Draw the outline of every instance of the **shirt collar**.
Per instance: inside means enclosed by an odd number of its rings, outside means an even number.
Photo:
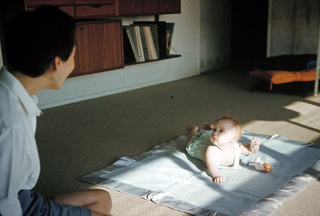
[[[31,97],[20,82],[3,66],[1,69],[0,74],[0,80],[4,82],[14,93],[18,98],[20,102],[24,108],[28,117],[37,116],[38,116],[42,113],[40,109],[39,109],[37,105],[38,103],[38,99],[35,95]]]

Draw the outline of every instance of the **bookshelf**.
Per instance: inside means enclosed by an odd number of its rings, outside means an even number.
[[[139,64],[152,63],[152,62],[165,60],[177,58],[182,56],[179,54],[171,54],[171,55],[161,59],[153,60],[146,61],[142,62],[135,62],[125,63],[125,67]]]
[[[13,18],[16,15],[22,11],[35,9],[38,5],[46,4],[55,5],[76,19],[77,25],[76,36],[77,50],[77,54],[75,58],[75,69],[70,76],[72,77],[122,68],[135,64],[148,63],[156,61],[179,57],[182,55],[163,55],[156,59],[139,62],[129,61],[125,62],[125,55],[126,51],[124,45],[122,20],[114,18],[136,16],[155,15],[155,22],[159,21],[159,15],[166,14],[181,13],[181,0],[14,0],[0,0],[0,18],[2,31],[0,36],[2,44],[1,45],[3,52],[4,62],[5,64],[5,46],[4,42],[6,37],[6,32],[8,24]]]
[[[154,61],[158,60],[162,60],[179,57],[182,55],[171,55],[171,44],[173,36],[174,30],[174,23],[170,23],[163,21],[138,21],[123,27],[123,34],[124,56],[125,66],[130,65],[138,63],[145,63]]]

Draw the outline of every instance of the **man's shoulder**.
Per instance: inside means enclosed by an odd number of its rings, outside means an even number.
[[[0,84],[0,102],[1,100],[0,107],[0,129],[2,129],[5,127],[11,127],[19,123],[23,118],[23,112],[21,112],[21,106],[18,98],[11,92]]]

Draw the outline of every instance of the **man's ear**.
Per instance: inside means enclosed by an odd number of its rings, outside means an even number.
[[[57,71],[58,69],[61,64],[61,58],[57,56],[56,56],[53,61],[53,67],[54,71]]]

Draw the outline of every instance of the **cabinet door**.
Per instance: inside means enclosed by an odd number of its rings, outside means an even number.
[[[158,0],[118,0],[118,16],[138,15],[156,14],[157,12],[157,4]]]
[[[158,8],[157,9],[157,4],[158,0],[143,0],[142,5],[142,13],[145,14],[157,14]]]
[[[99,17],[103,18],[110,17],[114,17],[116,13],[116,11],[115,6],[111,4],[112,5],[100,5],[96,6],[88,5],[83,5],[75,6],[75,11],[77,19],[78,18],[99,18]]]
[[[73,0],[44,0],[46,1],[42,0],[25,0],[27,6],[37,6],[45,4],[54,5],[60,5],[58,6],[65,5],[73,5]]]
[[[71,16],[74,17],[74,13],[73,0],[45,0],[47,1],[41,0],[25,0],[25,6],[26,10],[33,10],[38,6],[45,4],[58,6],[60,10],[64,11],[65,12]]]
[[[75,60],[75,69],[71,76],[75,76],[97,72],[100,72],[124,67],[122,39],[122,25],[121,20],[105,20],[107,21],[87,22],[81,22],[77,23],[76,34],[76,40],[77,46]]]
[[[74,4],[77,5],[81,5],[83,4],[88,5],[92,4],[90,5],[99,4],[114,4],[114,0],[74,0]]]
[[[158,0],[158,10],[159,14],[176,13],[181,13],[181,0]]]

